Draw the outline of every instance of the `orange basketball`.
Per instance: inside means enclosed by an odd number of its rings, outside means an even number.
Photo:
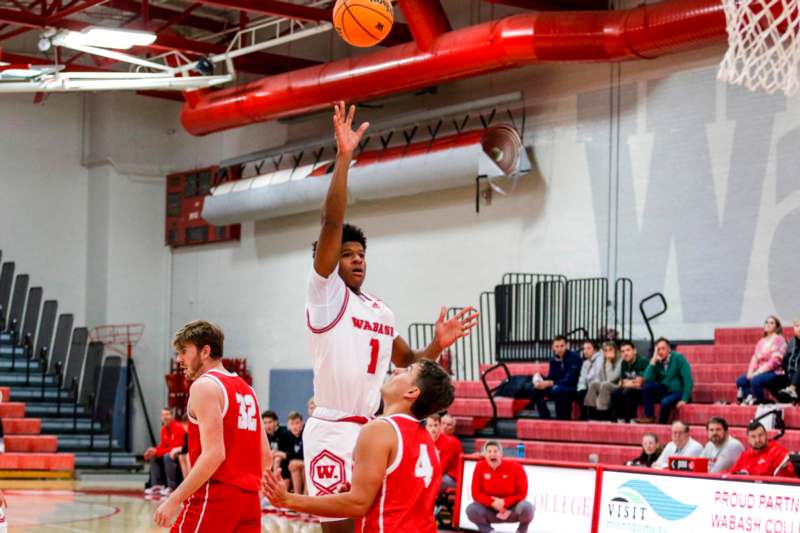
[[[333,12],[333,23],[336,30],[347,43],[357,47],[369,47],[378,44],[388,35],[394,22],[392,5],[390,0],[337,0]]]

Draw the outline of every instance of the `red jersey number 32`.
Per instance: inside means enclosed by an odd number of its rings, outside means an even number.
[[[241,395],[243,394],[236,393],[236,398],[239,408],[239,414],[237,427],[239,429],[251,431],[256,431],[257,427],[257,412],[255,398],[249,394]]]

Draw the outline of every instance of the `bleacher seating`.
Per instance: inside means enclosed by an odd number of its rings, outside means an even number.
[[[516,456],[519,442],[524,443],[526,458],[587,462],[590,454],[597,454],[602,463],[621,464],[639,454],[642,434],[647,431],[656,433],[662,443],[670,442],[670,426],[654,424],[633,425],[604,422],[589,422],[546,420],[535,419],[536,413],[524,411],[526,401],[507,398],[496,398],[499,418],[504,419],[499,436],[508,454]],[[705,433],[705,424],[711,416],[722,416],[729,422],[733,436],[746,444],[746,426],[755,415],[756,407],[736,405],[735,379],[745,371],[762,330],[758,328],[720,328],[715,331],[715,344],[684,345],[676,347],[691,363],[695,382],[693,401],[679,409],[675,415],[693,426],[692,435],[703,444],[707,441]],[[456,432],[462,439],[477,436],[473,448],[477,450],[491,436],[487,427],[491,421],[492,409],[481,381],[458,381],[456,385],[456,400],[451,411],[456,417]],[[783,412],[787,431],[781,438],[782,444],[791,450],[800,450],[800,407],[789,407]],[[508,365],[511,375],[531,375],[536,372],[546,373],[546,363],[513,363]],[[490,386],[497,385],[503,374],[490,375],[487,381]],[[789,326],[784,333],[788,340],[794,333]]]
[[[71,476],[76,467],[102,467],[139,468],[134,455],[124,451],[124,444],[110,438],[109,424],[101,425],[98,418],[93,419],[99,371],[104,349],[103,343],[89,343],[87,328],[73,328],[72,314],[59,314],[56,300],[43,301],[44,290],[40,287],[29,287],[29,275],[15,273],[15,263],[4,262],[0,268],[0,417],[3,425],[5,453],[0,454],[0,472],[3,477],[48,477]]]

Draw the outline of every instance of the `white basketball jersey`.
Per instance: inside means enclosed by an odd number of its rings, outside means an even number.
[[[336,312],[336,316],[321,323],[315,316],[313,303],[307,303],[306,317],[309,334],[309,344],[314,373],[314,399],[318,407],[359,416],[373,416],[380,406],[380,389],[390,363],[394,339],[397,335],[394,314],[383,302],[366,293],[357,294],[345,286],[336,272],[327,280],[312,272],[312,282],[327,283],[338,307],[333,309],[329,316]]]

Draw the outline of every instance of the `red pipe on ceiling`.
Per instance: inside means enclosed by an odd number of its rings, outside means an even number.
[[[338,100],[361,101],[500,70],[542,62],[605,62],[649,58],[723,41],[726,36],[724,12],[720,0],[668,0],[658,4],[644,5],[629,10],[590,12],[530,12],[441,34],[426,53],[413,42],[362,55],[268,77],[249,83],[218,91],[189,93],[181,115],[183,126],[192,134],[201,135],[263,121],[295,115],[323,108]]]
[[[427,51],[431,49],[436,38],[445,33],[452,31],[448,18],[439,0],[399,0],[398,4],[402,12],[417,45],[420,50]]]

